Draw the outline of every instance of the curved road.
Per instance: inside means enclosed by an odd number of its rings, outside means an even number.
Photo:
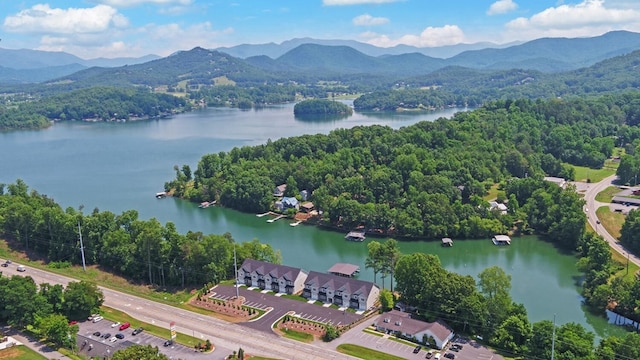
[[[312,360],[335,359],[354,359],[349,356],[328,348],[282,338],[273,334],[261,332],[215,318],[127,294],[106,288],[100,287],[104,294],[105,305],[124,312],[139,320],[154,324],[168,328],[170,322],[175,320],[178,332],[211,341],[217,347],[211,358],[222,359],[241,346],[246,353],[272,357],[280,359],[307,359]],[[66,285],[70,282],[78,280],[34,268],[28,267],[25,273],[17,273],[15,263],[8,267],[0,269],[5,275],[18,275],[31,276],[37,284],[45,283]]]
[[[585,211],[587,214],[587,219],[592,228],[606,241],[607,241],[611,248],[619,253],[624,257],[628,258],[628,261],[637,265],[640,266],[640,258],[628,252],[624,246],[619,243],[617,239],[612,236],[604,227],[599,224],[599,220],[597,217],[596,211],[599,207],[608,205],[608,203],[602,203],[595,200],[597,194],[610,186],[616,186],[612,183],[617,177],[616,175],[612,175],[597,183],[587,184],[587,189],[583,196],[586,203]]]

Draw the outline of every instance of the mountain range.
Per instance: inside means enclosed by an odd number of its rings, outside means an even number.
[[[593,38],[545,38],[503,48],[488,48],[464,51],[446,59],[429,56],[416,52],[373,56],[348,45],[330,45],[307,42],[314,39],[299,39],[279,45],[281,50],[297,45],[276,58],[264,54],[240,58],[221,51],[197,48],[187,51],[179,51],[165,58],[107,59],[83,60],[66,53],[46,53],[27,50],[15,50],[10,54],[15,57],[11,63],[20,63],[21,69],[5,67],[0,68],[0,82],[18,84],[20,75],[23,83],[44,81],[69,84],[73,88],[95,85],[113,85],[117,86],[140,85],[153,86],[166,85],[173,86],[185,81],[191,84],[211,84],[217,78],[224,77],[238,84],[258,84],[271,81],[292,81],[310,83],[320,80],[344,81],[355,78],[377,82],[392,82],[412,77],[432,75],[438,70],[449,69],[471,69],[481,73],[518,69],[548,73],[566,72],[588,67],[603,60],[630,53],[640,48],[640,34],[626,31],[615,31]],[[9,50],[0,49],[0,66],[7,66]],[[244,49],[246,55],[251,53],[250,49],[260,49],[260,45],[244,45],[234,49]],[[114,67],[97,66],[85,67],[106,62]],[[49,79],[37,81],[38,76],[45,77],[47,72],[51,74]],[[267,44],[264,52],[273,51],[273,45]],[[362,44],[362,48],[373,49],[372,45]],[[376,48],[381,51],[389,49]]]

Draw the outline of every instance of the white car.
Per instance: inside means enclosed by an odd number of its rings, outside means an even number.
[[[96,323],[104,319],[103,318],[102,316],[94,316],[92,322],[95,323]]]
[[[112,324],[111,327],[114,328],[120,326],[121,324],[120,322],[116,322]]]
[[[110,338],[109,341],[112,342],[116,342],[118,340],[117,337],[114,336]]]

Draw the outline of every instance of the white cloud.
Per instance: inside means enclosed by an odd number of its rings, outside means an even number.
[[[465,41],[465,36],[462,30],[456,25],[446,25],[442,27],[427,27],[418,35],[404,35],[396,39],[392,39],[386,35],[369,32],[361,34],[361,37],[365,38],[367,43],[381,47],[391,47],[401,44],[410,45],[418,47],[433,47],[457,44]]]
[[[499,0],[495,2],[494,2],[487,11],[487,15],[495,15],[507,13],[514,10],[518,8],[518,5],[512,0]]]
[[[640,11],[629,8],[623,8],[605,7],[605,0],[584,0],[580,3],[569,5],[565,4],[546,9],[528,18],[522,17],[513,20],[506,24],[507,37],[525,40],[546,36],[553,37],[568,37],[591,36],[599,35],[607,31],[625,29],[632,31],[640,31]]]
[[[98,2],[112,6],[117,7],[132,7],[144,4],[165,5],[175,5],[186,6],[191,4],[193,0],[96,0]]]
[[[6,17],[3,25],[6,30],[10,32],[26,33],[71,34],[96,33],[105,31],[113,27],[118,28],[122,28],[128,26],[128,19],[112,7],[104,5],[98,5],[92,8],[72,8],[66,9],[52,8],[47,4],[38,4],[29,9],[23,10],[14,15]]]
[[[375,4],[391,3],[393,2],[404,1],[402,0],[323,0],[323,5],[328,6],[337,6],[352,5]]]
[[[352,20],[354,25],[359,26],[374,26],[381,25],[385,24],[389,22],[389,19],[382,17],[374,17],[368,14],[364,14],[356,17]]]

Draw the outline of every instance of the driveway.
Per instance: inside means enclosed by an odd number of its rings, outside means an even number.
[[[245,305],[261,309],[273,308],[257,320],[238,324],[253,329],[271,333],[273,324],[287,313],[292,311],[301,318],[325,324],[330,323],[335,326],[342,325],[347,325],[357,321],[363,316],[349,311],[345,311],[276,296],[271,292],[266,293],[250,290],[245,287],[239,287],[239,295],[245,298]],[[235,286],[219,285],[212,289],[212,293],[211,297],[218,299],[225,300],[236,296]]]

